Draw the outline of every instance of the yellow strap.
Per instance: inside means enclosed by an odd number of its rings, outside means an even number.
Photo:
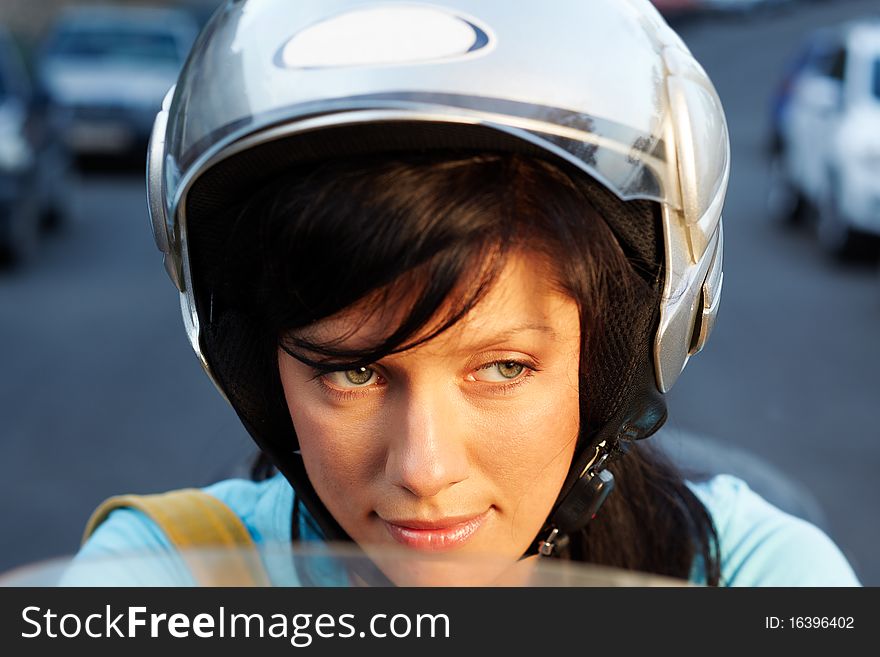
[[[239,517],[225,504],[214,497],[197,489],[183,489],[155,495],[123,495],[107,499],[95,510],[87,524],[83,539],[84,543],[110,513],[117,508],[134,508],[149,516],[162,530],[174,547],[178,549],[196,581],[200,586],[268,586],[269,582],[252,538]],[[193,555],[192,548],[221,548],[215,552],[207,549]],[[238,548],[232,550],[222,548]]]

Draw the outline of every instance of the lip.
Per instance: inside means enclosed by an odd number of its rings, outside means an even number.
[[[451,517],[434,520],[416,519],[408,519],[382,520],[392,538],[406,547],[426,551],[441,551],[453,549],[462,545],[476,533],[488,518],[489,510],[476,515]]]

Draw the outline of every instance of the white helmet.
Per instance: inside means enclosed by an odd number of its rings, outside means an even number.
[[[722,279],[722,209],[729,173],[729,143],[725,118],[717,94],[703,69],[647,0],[559,0],[551,5],[520,0],[437,0],[431,4],[397,0],[226,0],[198,39],[174,89],[167,96],[156,121],[148,156],[149,205],[155,239],[165,256],[166,269],[178,289],[189,338],[207,373],[241,414],[241,404],[220,380],[204,334],[208,304],[200,297],[198,264],[192,255],[193,226],[210,224],[210,217],[254,189],[254,185],[298,163],[360,153],[410,150],[435,145],[520,151],[561,160],[579,169],[622,201],[647,200],[660,204],[662,220],[662,292],[651,357],[651,380],[657,394],[668,392],[690,357],[705,345],[717,312]],[[246,424],[263,448],[252,422]]]

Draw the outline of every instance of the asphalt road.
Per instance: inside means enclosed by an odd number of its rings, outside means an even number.
[[[166,277],[148,229],[142,180],[138,173],[83,175],[71,200],[72,218],[62,233],[49,240],[38,257],[25,271],[0,274],[0,520],[0,569],[74,551],[89,512],[105,497],[127,491],[150,492],[207,483],[232,473],[251,452],[250,440],[200,369],[183,332],[175,292]],[[795,12],[751,20],[705,20],[681,25],[680,31],[715,81],[729,116],[734,165],[725,213],[725,284],[718,326],[705,352],[695,357],[670,396],[670,429],[698,433],[751,452],[811,490],[826,514],[831,535],[844,550],[866,584],[880,585],[878,502],[880,498],[880,429],[877,424],[880,395],[880,279],[873,265],[838,266],[825,259],[807,231],[786,231],[767,218],[764,146],[768,100],[784,64],[806,29],[877,9],[876,0],[811,4]]]

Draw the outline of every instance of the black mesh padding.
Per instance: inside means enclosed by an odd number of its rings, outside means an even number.
[[[260,325],[247,311],[248,299],[226,304],[217,290],[225,264],[219,256],[226,252],[234,213],[229,211],[272,177],[296,165],[327,158],[372,153],[454,148],[456,153],[481,151],[514,152],[548,158],[547,152],[510,135],[476,126],[414,123],[410,124],[353,126],[323,131],[261,145],[218,163],[199,178],[188,193],[185,210],[193,286],[202,330],[202,350],[211,369],[249,433],[291,483],[328,538],[343,539],[347,537],[320,502],[307,477],[300,457],[293,452],[297,447],[279,379],[274,342],[262,333]],[[634,439],[652,434],[665,418],[665,406],[654,382],[653,341],[658,321],[661,280],[662,247],[659,205],[648,201],[621,202],[616,196],[568,164],[553,159],[556,164],[570,171],[591,203],[606,220],[645,285],[613,308],[601,339],[601,358],[586,404],[589,423],[570,473],[569,484],[592,453],[588,446],[619,435]]]
[[[591,185],[592,191],[588,193],[591,201],[614,233],[634,267],[646,282],[652,284],[658,276],[660,266],[663,261],[663,246],[657,204],[650,201],[635,200],[623,203],[615,196],[597,185]]]

